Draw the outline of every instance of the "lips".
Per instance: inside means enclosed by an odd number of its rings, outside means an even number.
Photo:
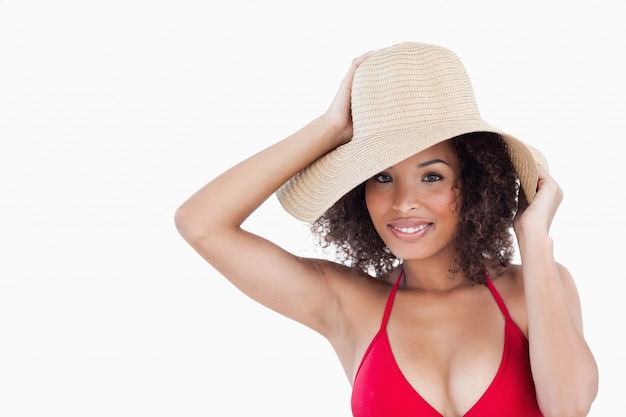
[[[415,237],[420,236],[428,230],[433,224],[432,222],[419,221],[411,219],[412,220],[401,220],[390,223],[388,226],[396,236],[401,237]]]

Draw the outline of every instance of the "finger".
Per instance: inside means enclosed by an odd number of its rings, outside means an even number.
[[[537,168],[538,175],[540,179],[545,178],[549,178],[550,176],[548,172],[542,165],[538,164],[537,165],[536,164]]]
[[[363,62],[372,56],[377,54],[383,50],[381,49],[375,49],[377,50],[373,50],[369,51],[354,59],[353,63],[356,64],[357,67]]]
[[[352,85],[352,81],[355,73],[359,66],[369,58],[374,55],[380,52],[382,49],[374,50],[365,53],[358,57],[353,60],[349,69],[342,81],[340,88],[346,88],[351,92]]]
[[[383,50],[381,49],[377,49],[379,50],[374,50],[367,52],[356,58],[352,61],[352,64],[348,75],[352,75],[360,65],[372,56],[373,56]]]

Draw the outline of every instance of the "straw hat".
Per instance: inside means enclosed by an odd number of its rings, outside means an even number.
[[[306,222],[313,222],[348,192],[377,173],[429,147],[453,137],[472,132],[492,132],[501,135],[507,144],[508,152],[520,181],[521,187],[529,202],[534,198],[538,179],[536,162],[547,168],[547,164],[541,153],[507,133],[490,125],[481,119],[469,78],[460,59],[448,49],[433,45],[405,42],[388,48],[372,56],[360,65],[354,76],[352,90],[353,137],[350,142],[340,146],[316,160],[284,184],[276,193],[281,204],[293,217]]]

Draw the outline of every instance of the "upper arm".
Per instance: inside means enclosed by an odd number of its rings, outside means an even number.
[[[342,276],[342,269],[339,265],[323,260],[297,257],[275,244],[261,237],[234,226],[225,227],[195,236],[190,232],[181,231],[182,235],[193,248],[220,273],[245,294],[263,305],[275,311],[299,322],[328,337],[337,322],[336,318],[340,305],[337,288],[333,283]]]

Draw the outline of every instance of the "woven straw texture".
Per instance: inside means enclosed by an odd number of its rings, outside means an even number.
[[[298,219],[307,222],[313,222],[345,194],[375,174],[429,147],[458,135],[481,131],[499,133],[506,141],[510,157],[518,175],[523,190],[529,202],[534,198],[537,182],[536,162],[547,168],[547,164],[541,153],[505,132],[490,125],[481,119],[469,78],[463,65],[457,56],[448,49],[433,45],[405,42],[388,48],[366,60],[356,71],[353,82],[352,99],[353,139],[321,157],[292,178],[277,191],[276,195],[284,209]]]

